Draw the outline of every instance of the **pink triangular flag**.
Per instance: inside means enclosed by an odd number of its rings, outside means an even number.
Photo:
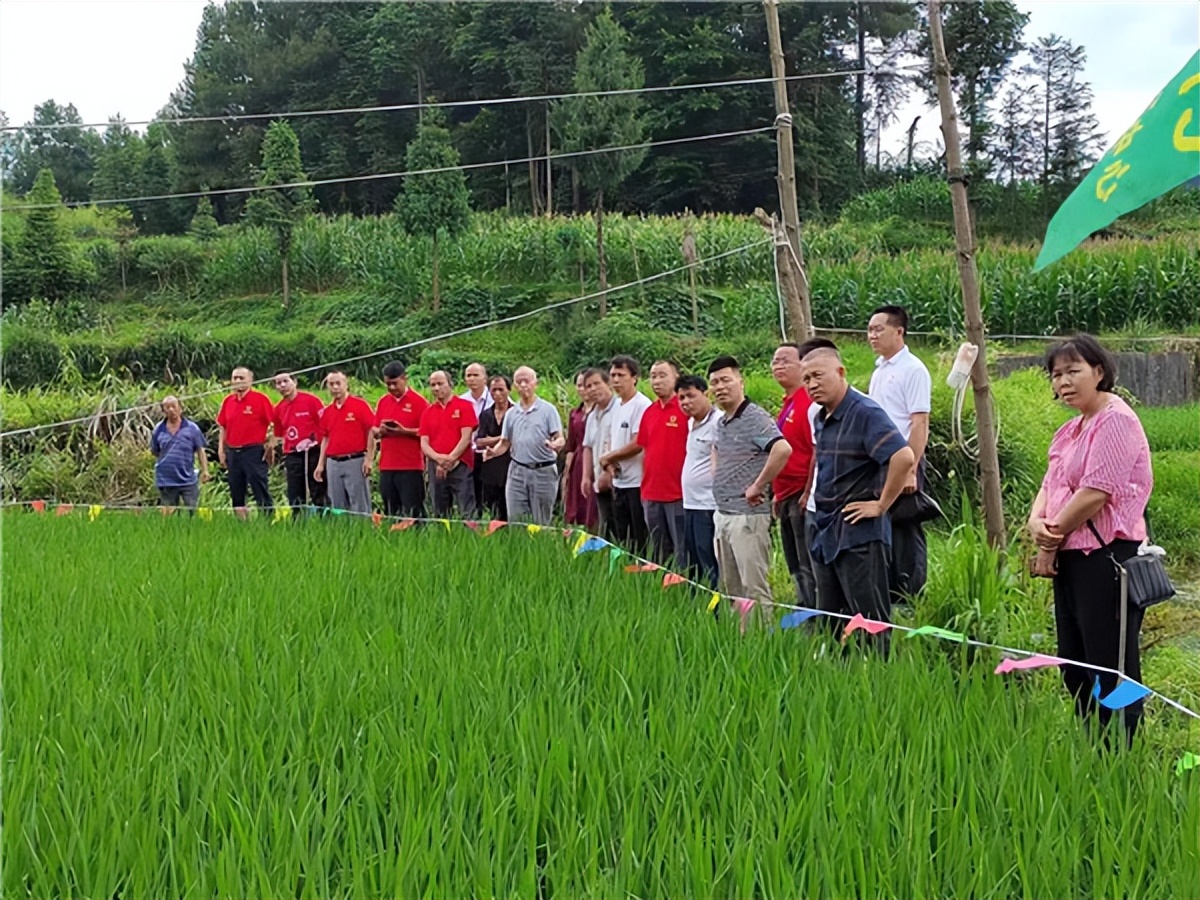
[[[1023,659],[1004,658],[994,670],[994,674],[1006,674],[1015,670],[1022,670],[1053,666],[1057,666],[1063,663],[1063,659],[1040,654],[1036,654]]]
[[[479,523],[476,521],[464,521],[464,525],[468,528],[474,531],[479,531]]]
[[[371,517],[374,527],[379,528],[382,523],[383,517],[381,513],[376,512],[372,513]]]
[[[671,586],[682,583],[685,583],[687,580],[684,576],[674,573],[669,572],[664,575],[662,582],[662,586],[664,589]]]
[[[755,600],[748,598],[733,598],[733,604],[740,617],[740,631],[744,634],[746,630],[747,619],[755,604]]]
[[[73,506],[70,504],[59,504],[54,511],[57,516],[65,516],[70,514],[73,510]]]
[[[46,500],[33,500],[30,504],[32,510],[40,514],[44,514],[46,509]]]
[[[486,534],[490,535],[492,534],[501,528],[505,527],[507,523],[499,520],[491,520],[488,524]]]
[[[888,623],[867,619],[860,614],[856,614],[846,625],[844,629],[843,637],[847,636],[857,630],[864,630],[872,634],[877,634],[890,629],[892,626]]]

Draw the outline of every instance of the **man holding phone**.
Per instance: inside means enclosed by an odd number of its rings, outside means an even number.
[[[400,361],[393,361],[384,366],[382,375],[387,391],[377,403],[374,424],[380,447],[379,462],[379,487],[386,516],[423,517],[425,509],[424,456],[421,450],[419,428],[421,416],[429,405],[427,400],[409,386],[406,367]]]

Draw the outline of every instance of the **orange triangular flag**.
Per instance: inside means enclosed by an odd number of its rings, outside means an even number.
[[[684,583],[687,581],[686,577],[676,573],[669,572],[664,575],[662,582],[662,586],[664,589],[677,584]]]
[[[74,507],[70,504],[60,504],[56,507],[55,514],[58,516],[64,516],[69,515],[72,511]]]
[[[381,513],[376,512],[372,513],[371,517],[374,527],[379,528],[382,523],[383,517]]]
[[[406,530],[416,524],[415,519],[408,518],[392,525],[390,529],[391,532]]]
[[[46,504],[45,500],[33,500],[30,504],[32,510],[40,514],[45,513],[46,508]]]
[[[629,573],[652,572],[661,569],[661,566],[654,563],[647,563],[643,564],[634,564],[625,566],[625,571]]]

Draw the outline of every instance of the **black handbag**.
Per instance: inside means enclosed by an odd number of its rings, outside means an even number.
[[[898,496],[889,510],[889,514],[893,522],[906,523],[923,523],[943,516],[943,512],[938,504],[932,497],[922,490],[918,490],[910,494],[902,494]]]
[[[1110,551],[1109,555],[1120,574],[1125,576],[1127,600],[1142,609],[1172,598],[1176,592],[1160,556],[1152,555],[1135,555],[1122,563],[1118,562]],[[1087,524],[1103,549],[1105,544],[1090,518]]]

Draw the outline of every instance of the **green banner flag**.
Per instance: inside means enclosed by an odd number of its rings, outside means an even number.
[[[1056,212],[1049,225],[1044,243],[1033,269],[1038,271],[1068,253],[1089,235],[1189,179],[1200,176],[1200,52],[1197,52],[1157,96],[1138,119],[1105,154]]]

